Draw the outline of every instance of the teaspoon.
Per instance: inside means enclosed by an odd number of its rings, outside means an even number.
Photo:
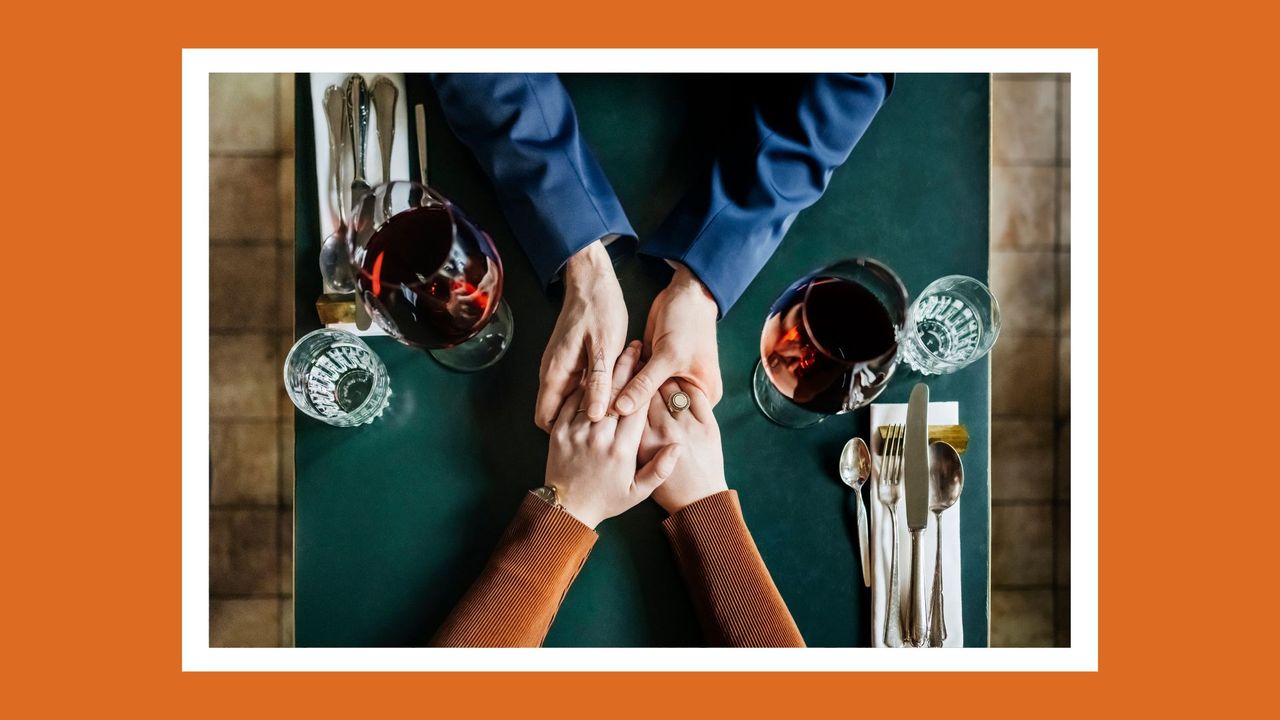
[[[839,473],[842,481],[854,491],[856,504],[862,576],[866,587],[870,587],[868,523],[866,511],[860,490],[871,474],[871,456],[866,443],[859,436],[849,440],[842,450],[839,462]]]
[[[391,159],[395,130],[395,112],[399,92],[394,82],[385,76],[378,76],[373,82],[370,90],[377,119],[376,127],[379,144],[383,183],[389,183],[391,179]]]
[[[326,89],[324,95],[324,108],[329,132],[330,162],[337,195],[336,215],[338,219],[336,230],[322,241],[319,256],[320,271],[325,293],[349,293],[355,290],[354,278],[342,246],[346,230],[345,221],[347,209],[342,178],[345,153],[350,133],[350,117],[346,110],[346,94],[342,88],[334,85]]]

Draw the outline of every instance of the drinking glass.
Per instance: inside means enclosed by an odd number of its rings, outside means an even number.
[[[502,298],[504,268],[490,236],[471,221],[457,206],[428,186],[413,181],[395,181],[381,185],[357,200],[347,234],[356,280],[358,298],[385,333],[405,344],[428,350],[437,361],[455,370],[472,371],[487,367],[498,361],[510,345],[514,327],[511,312]]]
[[[380,358],[358,337],[345,331],[323,328],[303,336],[291,349],[284,364],[284,382],[288,396],[298,409],[312,417],[337,427],[351,427],[369,423],[381,415],[388,405],[391,392],[388,373]]]
[[[910,368],[924,375],[934,375],[954,372],[976,361],[988,353],[1000,333],[1001,317],[998,302],[986,285],[970,276],[953,275],[940,278],[929,285],[912,304],[900,339],[902,358]]]
[[[870,403],[885,389],[897,365],[898,335],[906,319],[907,297],[902,281],[887,266],[870,258],[854,258],[836,263],[809,274],[789,286],[774,303],[765,322],[761,339],[761,358],[754,371],[753,388],[756,404],[769,419],[782,426],[797,428],[812,425],[833,414],[846,413]]]

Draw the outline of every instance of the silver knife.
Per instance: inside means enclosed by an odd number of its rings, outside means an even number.
[[[908,645],[922,647],[927,641],[925,612],[926,604],[922,559],[921,536],[927,525],[929,510],[929,462],[928,419],[929,389],[925,383],[918,383],[912,390],[908,405],[904,454],[904,466],[907,522],[910,533],[912,551],[909,605]]]

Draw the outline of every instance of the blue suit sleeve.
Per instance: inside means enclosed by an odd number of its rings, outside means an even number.
[[[545,288],[555,280],[567,259],[591,242],[607,236],[620,236],[610,247],[611,254],[634,242],[635,234],[609,182],[581,136],[571,100],[556,75],[534,74],[436,74],[431,77],[448,122],[455,135],[471,150],[495,186],[500,203],[516,237],[530,259]]]
[[[694,272],[714,296],[723,317],[774,252],[799,212],[820,199],[834,170],[844,163],[892,89],[893,75],[821,74],[817,75],[765,77],[753,82],[758,88],[751,99],[749,116],[725,132],[723,141],[715,151],[709,176],[686,194],[656,233],[640,243],[639,252],[683,263]]]

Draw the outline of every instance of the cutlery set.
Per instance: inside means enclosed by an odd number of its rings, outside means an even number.
[[[888,513],[891,536],[883,644],[889,647],[942,647],[947,636],[943,598],[943,544],[941,530],[942,513],[956,503],[963,489],[963,468],[957,450],[945,441],[929,441],[940,426],[928,426],[929,388],[923,382],[913,388],[908,405],[905,423],[886,424],[879,427],[881,447],[876,497]],[[899,553],[899,503],[905,505],[906,522],[911,544],[911,557],[905,613],[903,607]],[[859,438],[845,446],[841,459],[841,479],[857,492],[862,485],[859,445],[866,448]],[[926,587],[922,538],[927,528],[930,513],[934,514],[936,542],[932,584]],[[865,512],[859,512],[859,539],[862,544],[864,581],[868,581],[867,534],[864,525]],[[859,511],[862,500],[858,492]]]
[[[337,229],[321,243],[319,262],[324,294],[316,303],[323,323],[354,322],[359,330],[367,330],[372,322],[363,304],[355,300],[356,281],[345,240],[347,215],[371,189],[366,176],[367,145],[371,112],[375,113],[383,182],[390,181],[391,158],[395,132],[395,120],[399,91],[394,82],[385,76],[377,76],[369,86],[361,74],[348,75],[342,86],[331,85],[324,91],[323,106],[328,128],[331,177],[337,197],[334,213],[338,219]],[[344,195],[344,177],[349,148],[353,176],[348,195]]]

